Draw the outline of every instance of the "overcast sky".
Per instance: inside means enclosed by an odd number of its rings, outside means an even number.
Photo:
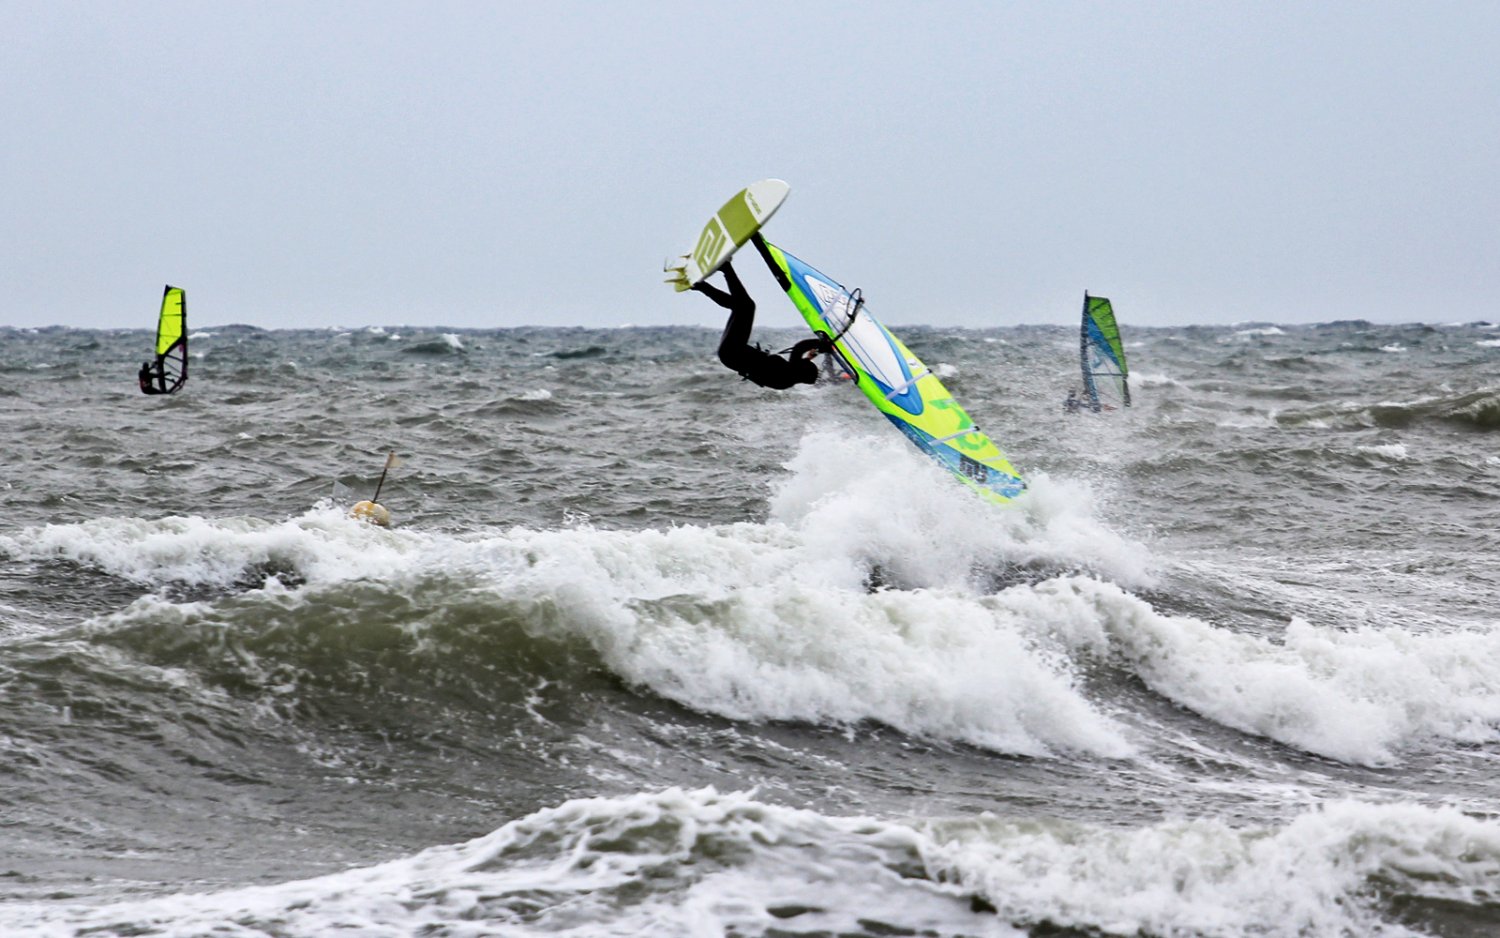
[[[0,0],[0,325],[151,326],[164,282],[186,288],[193,329],[234,322],[270,327],[390,324],[463,326],[721,324],[719,307],[661,284],[663,257],[687,251],[709,214],[739,187],[765,177],[785,178],[793,190],[766,235],[864,295],[885,322],[975,326],[1076,322],[1084,289],[1111,297],[1126,326],[1364,318],[1386,322],[1494,319],[1500,278],[1500,2],[1185,2],[1181,3],[735,2],[81,2]],[[751,252],[742,260],[767,326],[799,321]]]

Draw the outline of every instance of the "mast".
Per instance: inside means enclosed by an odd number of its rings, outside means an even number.
[[[188,375],[188,332],[186,324],[187,318],[187,310],[186,293],[184,289],[181,295],[181,325],[182,333],[180,338],[181,350],[181,374],[179,382],[179,387],[186,382]]]

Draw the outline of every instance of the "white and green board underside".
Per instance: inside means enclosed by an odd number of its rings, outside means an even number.
[[[690,289],[716,271],[765,224],[785,200],[790,190],[789,184],[777,179],[767,179],[751,184],[731,197],[706,224],[690,253],[669,259],[663,266],[669,282],[680,292]]]

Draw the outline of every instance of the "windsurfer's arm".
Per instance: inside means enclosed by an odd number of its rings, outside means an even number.
[[[812,338],[801,340],[792,347],[790,355],[792,360],[807,357],[811,353],[826,354],[829,349],[829,343],[825,337],[819,336]]]
[[[754,244],[779,286],[784,290],[789,290],[791,285],[786,274],[776,262],[772,256],[766,242],[758,231],[751,238],[751,242]]]

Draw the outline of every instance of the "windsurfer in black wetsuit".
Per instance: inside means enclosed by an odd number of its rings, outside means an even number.
[[[1101,403],[1095,394],[1087,403],[1080,397],[1076,388],[1070,388],[1068,396],[1063,405],[1064,412],[1071,414],[1079,413],[1085,410],[1095,413],[1116,410],[1114,406]]]
[[[800,341],[791,348],[789,358],[768,352],[749,342],[755,311],[755,304],[727,260],[720,269],[729,288],[727,293],[705,282],[700,282],[692,287],[731,312],[718,349],[719,360],[727,367],[753,383],[770,389],[783,390],[798,384],[813,384],[818,378],[818,366],[811,360],[828,349],[827,338],[818,337]]]
[[[157,386],[165,383],[163,370],[159,364],[155,365],[149,361],[143,363],[138,374],[138,379],[141,391],[146,394],[157,394],[164,393],[164,389]]]

